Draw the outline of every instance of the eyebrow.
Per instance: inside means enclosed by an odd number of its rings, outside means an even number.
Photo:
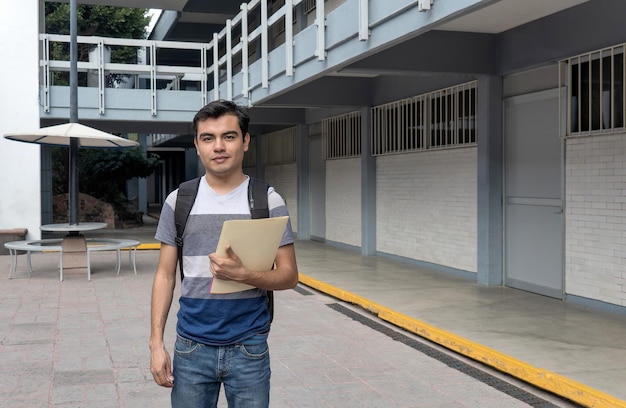
[[[233,135],[237,136],[240,134],[235,130],[230,130],[220,134],[223,136]],[[207,132],[203,132],[198,135],[198,137],[209,136],[217,136],[213,133]]]

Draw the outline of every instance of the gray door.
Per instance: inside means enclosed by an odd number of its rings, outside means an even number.
[[[552,90],[507,99],[504,106],[505,116],[504,130],[505,136],[505,285],[557,298],[563,298],[563,252],[562,170],[562,140],[558,137],[559,127],[558,91]]]

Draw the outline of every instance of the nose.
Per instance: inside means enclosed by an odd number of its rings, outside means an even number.
[[[224,149],[225,144],[223,138],[219,137],[216,137],[214,141],[214,150],[217,151],[223,151]]]

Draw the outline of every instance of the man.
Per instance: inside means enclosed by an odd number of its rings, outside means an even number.
[[[171,388],[172,407],[216,407],[222,382],[229,407],[269,407],[270,368],[267,341],[270,325],[270,318],[266,303],[266,290],[292,289],[298,281],[296,260],[290,223],[288,224],[276,255],[274,270],[252,271],[246,269],[232,250],[227,247],[227,257],[221,258],[214,254],[224,220],[250,218],[248,191],[249,178],[242,172],[242,162],[250,141],[248,130],[249,118],[245,109],[229,101],[213,101],[198,111],[193,120],[194,144],[205,171],[183,235],[183,262],[184,278],[182,282],[173,364],[163,342],[164,329],[171,304],[176,280],[177,252],[174,210],[178,189],[171,193],[164,204],[155,237],[161,242],[160,256],[152,290],[150,351],[151,355],[151,372],[158,385]],[[256,289],[230,294],[212,295],[209,290],[212,279],[224,279],[253,285]],[[268,191],[268,204],[271,217],[289,215],[283,200],[271,186]]]

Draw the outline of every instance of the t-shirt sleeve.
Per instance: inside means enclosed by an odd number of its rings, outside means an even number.
[[[277,191],[271,186],[268,190],[268,205],[270,212],[270,217],[290,216],[286,205],[283,199]],[[293,233],[291,222],[291,218],[289,218],[279,246],[282,246],[290,244],[294,242]]]
[[[161,212],[155,235],[155,239],[165,244],[172,246],[176,246],[176,232],[174,212],[175,205],[178,189],[169,194],[164,203]]]

